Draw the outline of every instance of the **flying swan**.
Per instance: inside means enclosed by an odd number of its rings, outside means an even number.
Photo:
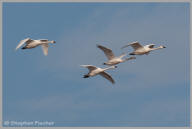
[[[125,55],[126,57],[126,54],[123,54],[118,57],[115,57],[115,56],[112,51],[112,50],[103,46],[99,45],[96,46],[101,49],[107,57],[108,59],[108,61],[102,64],[107,65],[114,65],[127,61],[128,60],[135,59],[137,58],[133,57],[122,59]]]
[[[116,68],[118,66],[112,66],[105,68],[101,68],[91,65],[80,65],[83,67],[88,68],[89,72],[88,74],[84,75],[84,78],[86,78],[94,76],[99,74],[100,75],[108,80],[112,83],[114,84],[115,82],[111,76],[107,73],[106,74],[105,70],[112,69]]]
[[[27,38],[26,39],[19,41],[21,42],[17,45],[16,50],[22,46],[23,44],[27,44],[23,47],[21,48],[24,49],[29,49],[34,48],[40,45],[42,46],[42,49],[45,56],[49,55],[48,54],[48,47],[49,47],[48,43],[57,43],[54,41],[50,41],[46,39],[32,40],[34,39]]]
[[[144,54],[148,55],[150,51],[156,50],[159,49],[165,48],[167,47],[163,46],[162,45],[156,48],[154,48],[155,44],[151,44],[143,46],[137,41],[135,42],[133,42],[129,44],[122,47],[122,49],[126,47],[130,46],[135,50],[133,52],[128,55],[144,55]]]

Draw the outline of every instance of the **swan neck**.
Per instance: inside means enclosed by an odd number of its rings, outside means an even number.
[[[46,44],[53,43],[51,44],[57,43],[53,40],[51,41],[39,42],[42,44]]]
[[[151,50],[155,50],[163,48],[160,46],[156,48],[152,48]]]
[[[121,59],[127,55],[124,53],[118,57]]]
[[[53,43],[53,41],[49,41],[46,43]]]
[[[110,66],[110,67],[104,69],[104,71],[110,69],[114,69],[114,66]]]

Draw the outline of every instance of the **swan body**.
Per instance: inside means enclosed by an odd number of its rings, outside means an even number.
[[[117,57],[115,57],[115,56],[111,49],[105,47],[100,45],[97,45],[97,47],[101,49],[107,57],[108,59],[108,61],[102,64],[106,65],[110,65],[108,66],[113,65],[114,65],[127,61],[128,60],[135,59],[137,58],[133,57],[123,59],[124,56],[125,58],[126,54],[123,53],[123,54]]]
[[[21,42],[17,45],[16,50],[22,46],[23,44],[27,44],[23,47],[21,48],[24,49],[29,49],[34,48],[41,45],[43,50],[44,55],[48,55],[48,49],[49,45],[47,44],[52,43],[57,43],[54,41],[50,41],[46,39],[32,40],[34,39],[27,38],[26,39],[19,41]]]
[[[84,75],[84,78],[92,77],[98,75],[100,75],[108,80],[112,83],[114,84],[115,82],[111,76],[107,73],[105,71],[109,69],[113,69],[117,67],[118,66],[113,66],[105,68],[101,68],[91,65],[80,65],[83,67],[88,68],[89,72],[88,74]]]
[[[132,43],[131,43],[122,47],[122,49],[126,47],[130,46],[135,50],[131,53],[128,54],[131,55],[144,55],[144,54],[148,55],[151,51],[160,49],[165,48],[167,47],[163,46],[162,45],[156,48],[154,48],[155,44],[150,44],[143,46],[138,42],[137,41]]]

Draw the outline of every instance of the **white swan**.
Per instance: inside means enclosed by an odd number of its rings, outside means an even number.
[[[126,47],[130,46],[135,50],[133,52],[128,55],[141,55],[145,54],[148,55],[150,51],[151,51],[159,49],[165,48],[167,47],[163,46],[162,45],[156,48],[154,48],[155,44],[151,44],[143,46],[142,46],[138,41],[131,43],[122,47],[122,49]]]
[[[111,76],[107,73],[106,74],[105,70],[112,69],[116,68],[118,66],[111,66],[106,68],[102,68],[104,69],[91,65],[82,65],[80,66],[88,68],[89,72],[88,74],[84,75],[84,78],[92,77],[93,76],[98,75],[98,74],[107,79],[112,83],[114,84],[115,82]]]
[[[133,57],[122,59],[125,55],[126,57],[126,54],[123,54],[118,57],[115,57],[115,56],[112,51],[112,50],[103,46],[99,45],[96,46],[101,49],[107,57],[108,59],[108,61],[102,64],[107,65],[114,65],[127,61],[128,60],[135,59],[137,58]]]
[[[50,41],[46,39],[32,40],[34,39],[27,38],[26,39],[19,41],[21,42],[17,45],[16,50],[21,47],[24,43],[27,44],[23,47],[21,48],[24,49],[29,49],[34,48],[40,45],[41,45],[45,56],[48,55],[48,47],[49,47],[48,43],[57,43],[54,41]]]

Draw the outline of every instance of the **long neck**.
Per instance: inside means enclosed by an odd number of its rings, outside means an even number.
[[[120,58],[120,59],[124,57],[125,56],[127,55],[124,53],[118,57]]]
[[[47,42],[42,42],[42,44],[54,43],[54,41],[45,41]]]
[[[103,69],[104,71],[110,69],[114,69],[115,67],[116,66],[111,66]]]
[[[55,41],[48,41],[45,43],[53,43]]]
[[[151,48],[151,50],[155,50],[162,49],[162,47],[160,46],[156,48]]]

